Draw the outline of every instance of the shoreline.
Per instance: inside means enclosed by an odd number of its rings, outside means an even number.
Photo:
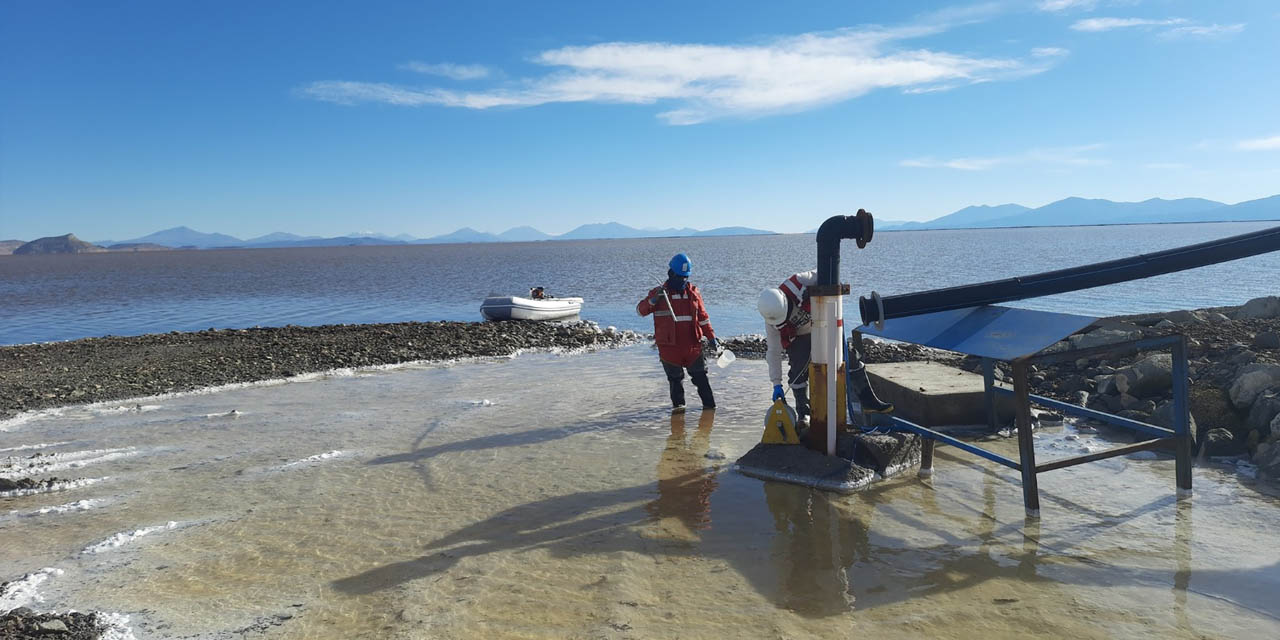
[[[340,369],[455,360],[464,358],[508,356],[525,350],[613,348],[641,340],[644,334],[601,327],[592,322],[550,323],[526,322],[478,323],[444,321],[349,325],[297,326],[176,332],[125,337],[107,336],[67,341],[0,346],[0,422],[30,411],[154,396],[235,384],[266,381]]]
[[[527,350],[612,348],[652,340],[652,335],[580,321],[562,323],[437,321],[394,323],[223,329],[0,346],[0,423],[33,411],[143,398],[348,369],[510,355]],[[1238,307],[1217,307],[1108,317],[1056,346],[1062,348],[1179,333],[1187,336],[1193,437],[1209,456],[1248,455],[1270,475],[1280,478],[1280,427],[1271,426],[1280,410],[1280,297],[1259,298]],[[1137,380],[1138,373],[1168,376],[1166,363],[1152,368],[1151,352],[1137,352],[1056,365],[1034,373],[1030,382],[1035,393],[1154,424],[1168,423],[1171,392]],[[917,345],[866,339],[862,344],[863,360],[870,364],[924,360],[980,372],[977,358]],[[745,359],[764,358],[762,335],[726,337],[721,343]],[[997,367],[997,375],[1007,382],[1009,371]]]

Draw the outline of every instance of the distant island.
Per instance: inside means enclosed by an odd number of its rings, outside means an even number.
[[[81,240],[71,234],[59,236],[42,238],[25,243],[11,250],[14,255],[37,255],[60,254],[97,253],[108,251],[107,249]]]
[[[483,232],[467,227],[445,234],[422,239],[407,235],[357,234],[335,237],[304,236],[279,232],[244,240],[225,234],[200,232],[183,225],[130,240],[87,243],[70,234],[27,242],[16,240],[0,241],[0,255],[21,254],[79,253],[105,251],[155,251],[173,249],[260,248],[523,242],[570,240],[771,235],[776,232],[737,226],[700,230],[689,228],[639,229],[615,222],[585,224],[560,235],[548,234],[529,226],[519,226],[500,233]],[[970,206],[926,222],[897,220],[889,216],[876,219],[877,231],[895,231],[1175,223],[1280,220],[1280,195],[1230,205],[1201,198],[1164,199],[1154,198],[1139,202],[1117,202],[1103,199],[1067,198],[1036,208],[1015,204]]]

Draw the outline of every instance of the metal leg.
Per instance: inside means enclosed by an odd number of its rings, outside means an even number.
[[[997,417],[995,413],[994,382],[994,361],[990,358],[983,357],[982,362],[984,381],[984,400],[989,430],[994,433],[998,430],[997,421]]]
[[[1177,493],[1179,498],[1190,496],[1192,489],[1191,459],[1192,437],[1189,426],[1188,382],[1188,369],[1185,338],[1181,338],[1172,347],[1173,426],[1176,436],[1175,460]]]
[[[1028,366],[1025,360],[1016,360],[1012,362],[1014,383],[1016,423],[1018,437],[1024,504],[1028,517],[1039,517],[1039,504],[1035,457],[1031,423],[1028,376]]]
[[[931,438],[924,438],[921,442],[921,465],[918,474],[921,477],[930,477],[933,473],[933,460],[936,441]]]

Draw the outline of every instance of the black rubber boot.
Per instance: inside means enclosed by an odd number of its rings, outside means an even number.
[[[895,405],[880,400],[875,394],[871,386],[864,366],[849,372],[849,379],[857,395],[863,413],[881,413],[885,414],[893,412]]]
[[[690,376],[691,380],[695,386],[701,401],[704,408],[713,409],[716,407],[714,396],[705,371],[700,374],[694,374]]]
[[[688,371],[691,381],[697,390],[699,396],[703,407],[709,409],[714,409],[716,406],[711,387],[709,383],[705,358],[700,356],[688,367]]]
[[[792,390],[797,417],[797,421],[802,421],[807,422],[811,411],[806,386],[801,388],[793,388]]]
[[[685,391],[683,385],[684,369],[681,367],[662,362],[669,384],[670,393],[673,409],[678,409],[683,410],[685,403]]]

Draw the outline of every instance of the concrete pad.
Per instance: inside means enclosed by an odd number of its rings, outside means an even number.
[[[874,364],[866,365],[868,375],[878,397],[895,404],[894,415],[923,426],[931,427],[986,424],[983,376],[934,362],[915,361],[909,362]],[[1002,417],[1012,417],[1014,405],[1011,397],[997,395],[995,399],[997,412]]]
[[[920,466],[921,439],[913,434],[877,434],[843,433],[838,436],[835,457],[813,451],[802,445],[758,444],[736,462],[734,469],[745,475],[765,480],[783,482],[841,493],[850,493],[866,488],[875,482]]]

